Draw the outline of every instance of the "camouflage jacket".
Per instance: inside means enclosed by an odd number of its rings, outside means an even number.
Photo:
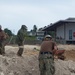
[[[21,29],[20,29],[17,34],[17,36],[16,40],[17,44],[22,43],[24,42],[25,38],[25,31]]]
[[[0,32],[0,41],[7,39],[6,38],[6,34],[3,30],[1,31]]]

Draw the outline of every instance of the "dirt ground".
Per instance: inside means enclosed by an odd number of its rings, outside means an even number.
[[[66,59],[64,60],[71,60],[75,61],[75,45],[58,45],[58,48],[63,48],[65,51],[64,56],[65,54]]]
[[[69,50],[65,52],[66,59],[64,60],[71,60],[75,61],[75,50]]]
[[[64,60],[71,60],[75,61],[75,50],[66,50],[64,54],[64,56],[67,58]],[[28,50],[23,53],[26,55],[30,55],[28,56],[33,55],[38,55],[39,53],[39,51],[35,49],[32,51]]]
[[[65,55],[66,59],[65,60],[72,60],[75,61],[75,48],[74,45],[58,45],[58,48],[63,48],[65,51],[64,55]],[[31,48],[31,45],[30,48],[28,46],[26,47],[26,51],[24,52],[25,55],[38,55],[39,53],[40,46],[32,46],[32,48]],[[28,47],[28,48],[27,48]],[[31,50],[32,49],[32,50]]]
[[[39,45],[25,45],[24,47],[24,51],[22,57],[19,57],[16,55],[18,50],[18,46],[5,46],[6,55],[4,56],[0,55],[0,75],[40,75],[39,66],[38,58],[40,47]],[[56,71],[55,75],[75,75],[75,65],[74,67],[75,61],[75,46],[73,45],[58,45],[58,48],[64,48],[66,50],[64,56],[65,54],[66,58],[64,61],[60,60],[55,60],[55,63]]]

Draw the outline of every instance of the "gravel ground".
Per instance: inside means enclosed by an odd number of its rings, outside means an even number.
[[[4,56],[0,55],[0,75],[40,75],[38,63],[38,57],[40,46],[33,45],[35,46],[31,45],[25,45],[24,48],[23,56],[22,57],[18,57],[16,54],[18,50],[18,47],[16,46],[12,47],[14,46],[7,46],[5,47],[6,55]],[[55,75],[75,75],[75,60],[74,62],[75,58],[75,50],[74,50],[72,45],[72,50],[70,45],[69,44],[68,48],[64,45],[63,47],[63,45],[61,46],[62,45],[58,46],[58,47],[62,48],[61,47],[65,48],[66,52],[65,53],[66,58],[65,61],[59,60],[60,59],[55,59],[55,66],[56,70]],[[68,50],[69,46],[70,48],[70,50]]]

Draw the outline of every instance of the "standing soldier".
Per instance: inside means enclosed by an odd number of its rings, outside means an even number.
[[[19,47],[19,49],[17,53],[18,56],[22,56],[23,51],[24,47],[24,42],[27,30],[27,27],[24,25],[22,25],[20,30],[18,31],[17,36],[17,40],[16,38],[17,42],[17,43]]]
[[[0,54],[3,55],[5,54],[4,42],[6,38],[6,34],[5,33],[2,29],[2,26],[0,24]]]
[[[55,71],[54,62],[54,53],[57,49],[57,47],[55,43],[55,42],[52,41],[52,37],[50,35],[46,35],[44,41],[42,42],[39,54],[39,65],[40,71],[40,75],[54,75]]]

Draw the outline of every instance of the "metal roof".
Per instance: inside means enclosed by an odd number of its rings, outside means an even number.
[[[74,19],[72,18],[73,19],[69,18],[65,20],[60,20],[56,22],[55,23],[50,25],[51,26],[48,26],[42,29],[42,31],[54,31],[56,27],[60,26],[66,23],[75,23],[75,17]]]

